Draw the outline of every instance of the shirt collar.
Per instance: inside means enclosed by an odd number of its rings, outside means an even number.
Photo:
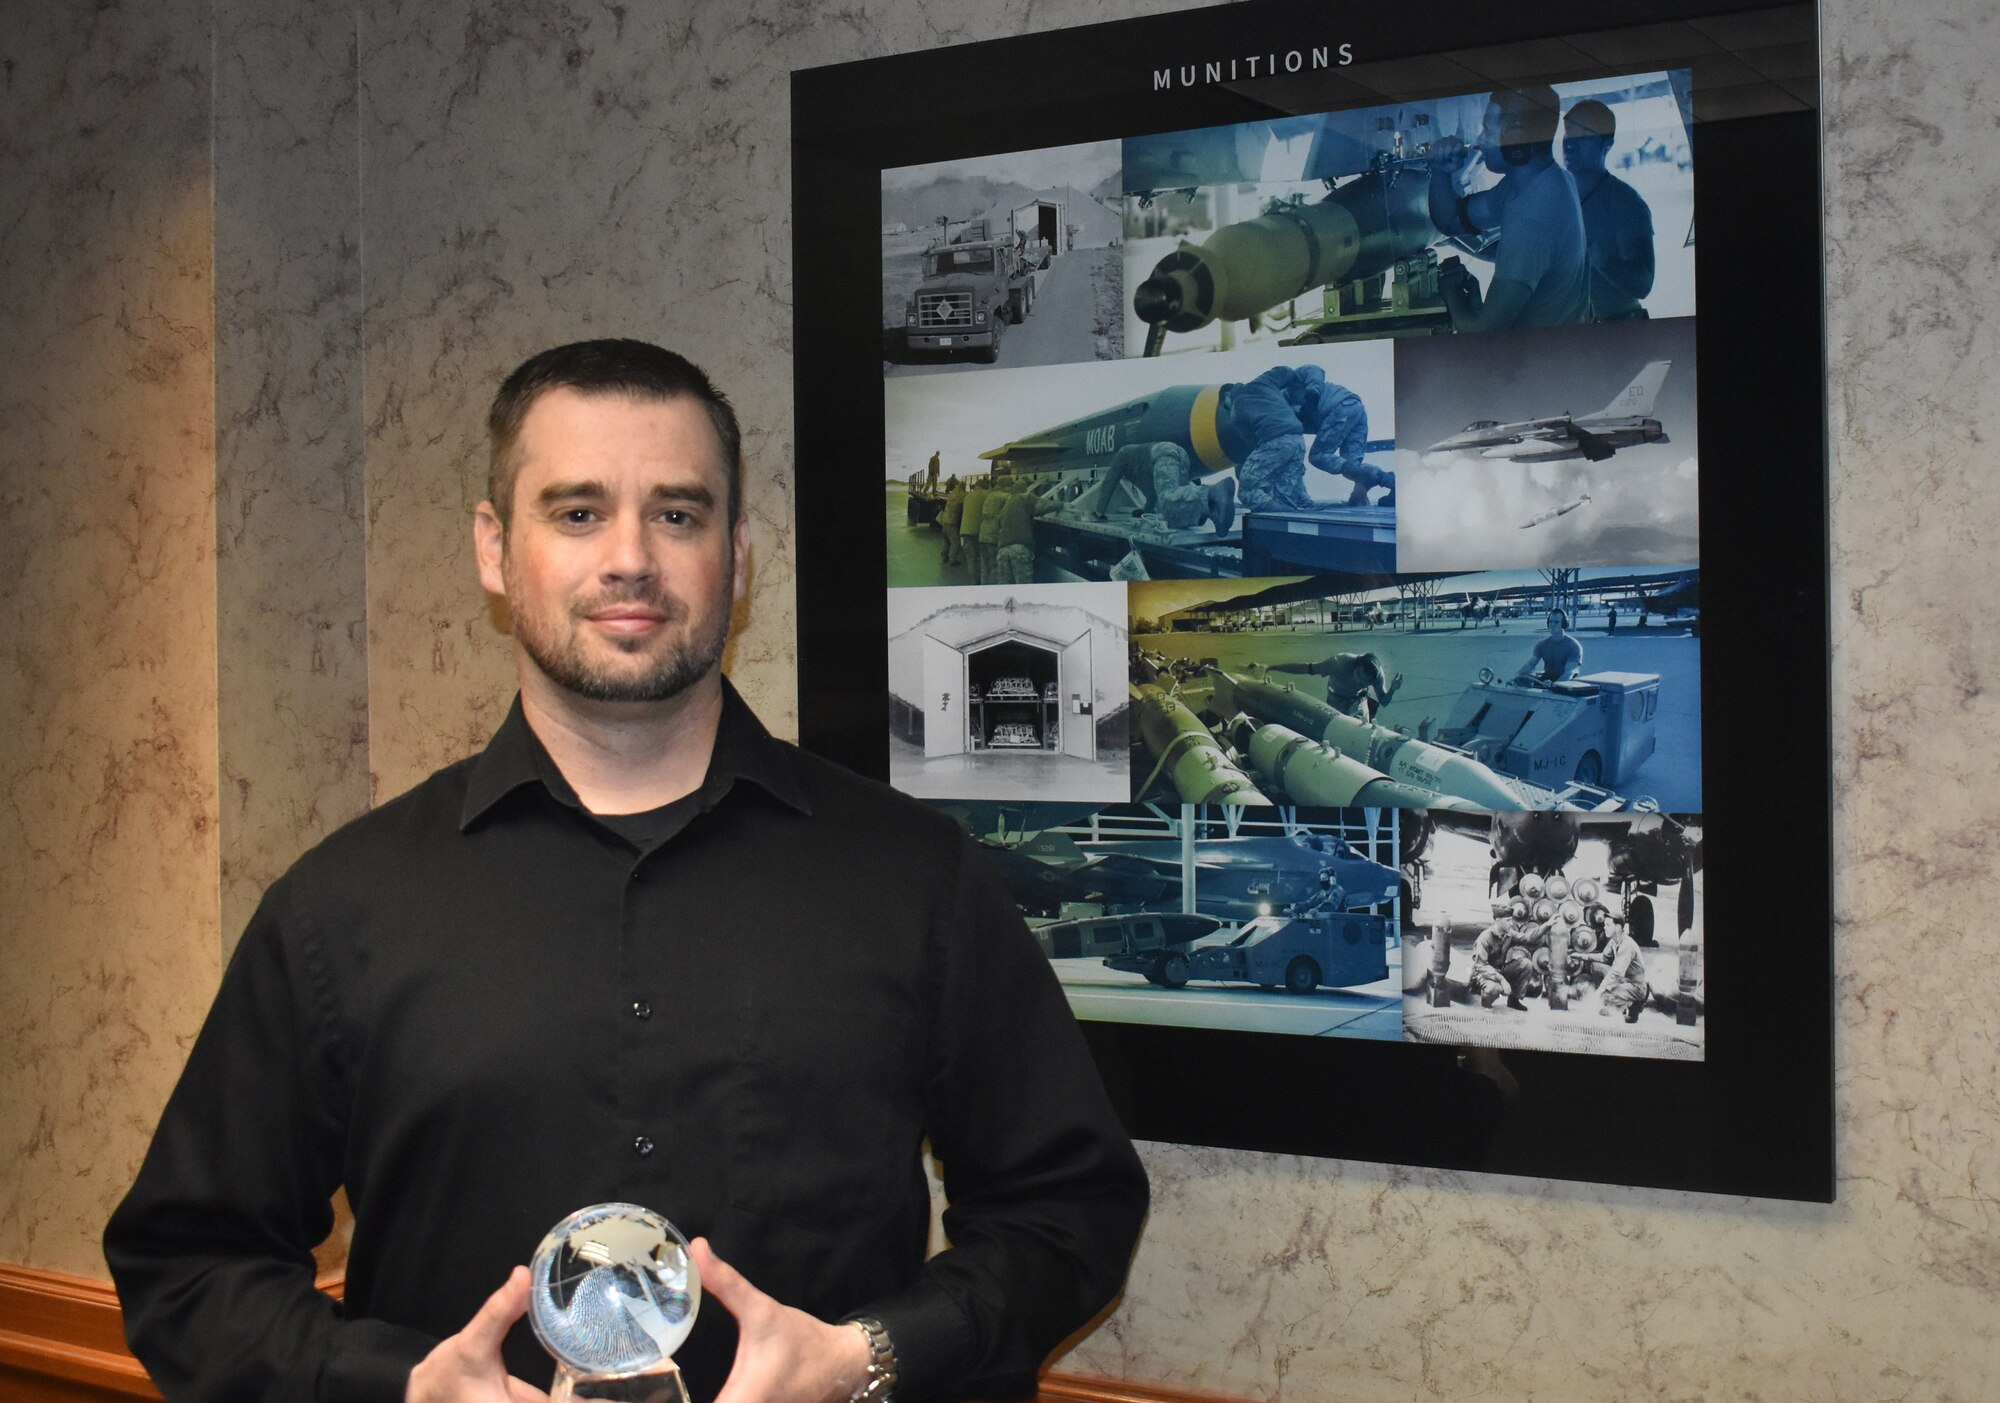
[[[782,802],[804,814],[811,813],[793,748],[772,737],[726,676],[722,681],[723,707],[707,774],[700,789],[702,810],[712,808],[739,778],[751,781]],[[507,715],[484,751],[472,762],[459,826],[463,832],[509,794],[525,785],[539,783],[554,798],[573,809],[581,806],[575,793],[526,720],[518,693]]]

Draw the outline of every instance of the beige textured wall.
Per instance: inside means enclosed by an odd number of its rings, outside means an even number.
[[[2000,1094],[1993,798],[1995,622],[1987,539],[2000,520],[1983,472],[2000,430],[2000,300],[1989,195],[2000,175],[1985,74],[2000,52],[2000,27],[1984,0],[1829,0],[1824,13],[1833,459],[1840,1202],[1806,1207],[1152,1145],[1158,1203],[1124,1306],[1071,1359],[1074,1367],[1261,1396],[1309,1399],[1758,1399],[1974,1403],[2000,1396]],[[463,518],[480,491],[478,410],[498,374],[551,339],[632,331],[697,351],[739,401],[750,429],[758,586],[734,671],[775,726],[792,724],[787,69],[1173,7],[1176,0],[1015,0],[995,5],[872,0],[831,12],[794,0],[583,8],[518,0],[368,0],[355,13],[354,88],[316,88],[325,121],[291,113],[252,80],[266,154],[227,154],[230,63],[254,81],[269,63],[221,27],[217,149],[250,191],[273,188],[299,152],[336,168],[343,111],[359,133],[354,204],[329,194],[325,218],[358,221],[359,287],[364,388],[291,374],[270,399],[289,422],[361,428],[366,488],[367,714],[375,794],[386,797],[479,741],[505,701],[505,651],[473,589]],[[0,1258],[90,1270],[94,1216],[128,1170],[165,1075],[125,1082],[113,1049],[142,1039],[163,1065],[199,997],[160,998],[150,959],[213,982],[214,904],[198,905],[197,857],[152,838],[200,804],[148,800],[164,817],[110,859],[78,845],[100,822],[106,757],[150,733],[195,746],[201,711],[151,731],[129,685],[88,711],[52,706],[38,678],[65,667],[99,688],[102,656],[152,680],[190,662],[180,649],[146,672],[134,623],[108,652],[51,641],[43,600],[114,598],[133,555],[148,569],[173,538],[156,512],[123,537],[52,483],[53,464],[106,459],[75,415],[51,422],[6,368],[4,519],[17,542],[100,529],[105,541],[5,585],[3,714],[30,716],[42,743],[8,746],[0,909],[17,1028],[6,1057],[0,1147],[44,1143],[34,1194],[0,1188]],[[0,220],[0,307],[35,306],[58,342],[95,314],[114,324],[130,276],[113,243],[78,251]],[[244,286],[243,325],[254,325],[314,263],[311,218],[225,276],[235,197],[217,200],[219,386],[245,375],[223,287]],[[124,43],[50,23],[43,35],[2,39],[8,53],[66,51],[96,75],[114,70]],[[88,191],[95,149],[58,121],[60,161],[37,168],[47,184]],[[82,912],[64,886],[123,903],[122,921]],[[351,717],[359,667],[347,660],[328,709]],[[169,258],[148,275],[150,296],[181,286]],[[16,66],[6,112],[36,113]],[[111,404],[157,406],[113,374]],[[118,1091],[80,1112],[78,1089],[93,1081]],[[202,60],[207,48],[175,26],[170,46]],[[180,99],[156,85],[142,100],[170,115]],[[199,961],[174,956],[206,918]],[[151,121],[144,141],[170,146],[171,121]],[[118,413],[121,437],[162,432]],[[330,585],[321,614],[353,618]],[[115,366],[126,341],[92,350]]]
[[[204,4],[162,0],[129,12],[78,3],[10,7],[0,39],[0,825],[0,1259],[87,1272],[99,1269],[94,1237],[142,1149],[218,978],[210,185],[208,180],[209,52]]]
[[[303,850],[368,805],[361,311],[360,169],[355,14],[341,7],[288,0],[213,0],[209,11],[217,57],[213,97],[217,578],[216,590],[222,949],[230,951],[265,888]]]

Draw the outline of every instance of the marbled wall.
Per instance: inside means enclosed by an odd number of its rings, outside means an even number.
[[[220,0],[212,6],[217,61],[214,87],[216,502],[222,945],[230,951],[265,888],[300,852],[368,805],[361,307],[360,159],[355,16],[349,9],[301,0]]]
[[[63,3],[9,7],[0,36],[0,611],[0,1028],[0,1259],[79,1272],[101,1272],[95,1237],[142,1151],[218,978],[209,44],[206,3],[158,0],[142,5]]]
[[[2000,54],[2000,28],[1984,0],[1827,0],[1825,23],[1838,814],[1840,1201],[1824,1208],[1151,1146],[1158,1204],[1123,1307],[1069,1359],[1079,1369],[1260,1396],[1311,1399],[1808,1399],[1972,1403],[2000,1396],[2000,1093],[1992,797],[1967,785],[1996,754],[1994,704],[1983,693],[1997,638],[1981,537],[2000,517],[1976,475],[2000,416],[1993,226],[1983,207],[2000,171],[1984,74]],[[867,1],[829,12],[787,0],[601,7],[526,0],[361,0],[357,24],[359,264],[306,213],[269,234],[216,230],[224,502],[259,490],[255,464],[300,438],[227,441],[239,404],[265,404],[288,425],[354,425],[334,401],[357,394],[338,310],[315,322],[341,349],[289,359],[266,400],[237,391],[312,286],[362,301],[368,721],[377,797],[478,744],[505,702],[507,651],[474,587],[464,519],[483,489],[479,413],[499,373],[554,338],[630,331],[696,350],[737,398],[750,430],[758,585],[733,663],[747,693],[782,730],[792,718],[787,69],[1174,7],[1180,0]],[[188,875],[217,854],[177,848],[202,768],[137,764],[147,737],[194,748],[205,718],[148,709],[189,660],[181,647],[148,666],[141,610],[189,617],[162,585],[176,511],[201,514],[200,480],[168,503],[133,465],[198,394],[104,367],[149,367],[118,308],[203,292],[178,273],[191,224],[147,238],[144,270],[109,231],[174,150],[175,80],[153,77],[143,140],[94,147],[88,119],[46,113],[106,87],[149,20],[117,10],[120,39],[62,20],[0,41],[5,98],[4,175],[26,170],[61,213],[0,219],[0,335],[28,325],[60,388],[41,393],[6,362],[1,514],[32,563],[40,535],[78,543],[2,584],[0,714],[30,716],[33,744],[8,743],[0,906],[11,976],[0,1009],[29,1031],[8,1054],[0,1148],[45,1143],[30,1189],[0,1188],[0,1257],[88,1271],[95,1215],[128,1170],[200,994],[163,995],[214,976],[156,910],[192,909]],[[260,204],[312,163],[314,200],[338,183],[341,112],[298,126],[298,145],[229,137],[235,62],[260,114],[284,107],[257,80],[300,60],[261,53],[223,7],[216,149],[245,167],[217,181],[219,219]],[[169,72],[201,70],[205,11],[157,10]],[[294,673],[281,619],[222,655]],[[346,654],[313,706],[352,718],[360,664]],[[331,449],[311,462],[313,511],[347,489]],[[84,649],[49,642],[47,619],[92,618]],[[146,1079],[120,1085],[119,1050],[151,1048]],[[100,384],[114,413],[81,421],[82,383]],[[297,617],[344,618],[339,584]],[[114,181],[97,172],[137,148],[156,156]],[[91,835],[143,802],[121,845]],[[108,892],[120,906],[108,922],[77,907]],[[32,157],[17,113],[60,155]],[[331,31],[312,60],[333,94]],[[82,76],[67,84],[45,73],[52,52]],[[56,484],[52,464],[111,490]],[[281,682],[229,677],[246,699]]]

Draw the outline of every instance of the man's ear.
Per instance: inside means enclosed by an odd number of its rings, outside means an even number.
[[[480,580],[483,588],[490,594],[505,597],[504,560],[506,531],[490,501],[482,501],[475,510],[473,525],[474,542]]]

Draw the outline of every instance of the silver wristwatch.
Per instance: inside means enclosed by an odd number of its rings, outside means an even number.
[[[897,1362],[893,1344],[885,1326],[878,1319],[856,1316],[847,1322],[860,1330],[868,1344],[870,1355],[865,1378],[850,1396],[849,1403],[889,1403],[898,1380]]]

